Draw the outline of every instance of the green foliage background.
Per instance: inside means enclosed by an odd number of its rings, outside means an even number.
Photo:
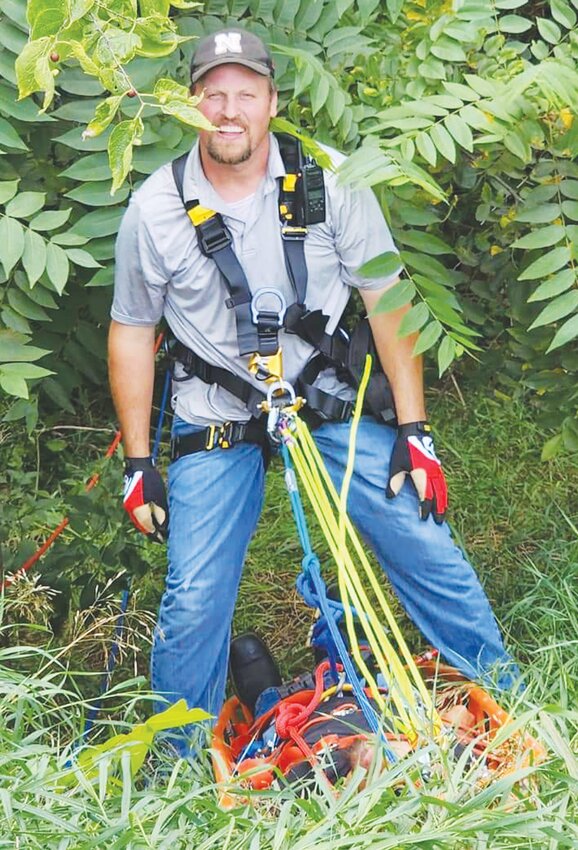
[[[0,387],[19,399],[8,415],[35,423],[39,391],[42,406],[73,410],[87,387],[104,381],[104,334],[110,297],[114,237],[128,195],[152,170],[188,148],[201,117],[187,93],[187,66],[195,38],[224,25],[244,24],[266,39],[274,52],[282,104],[293,125],[352,154],[341,170],[344,181],[375,186],[401,251],[409,276],[384,300],[384,310],[414,301],[402,332],[420,331],[416,351],[436,350],[440,374],[466,351],[478,359],[479,368],[508,397],[530,391],[545,424],[557,430],[545,449],[546,458],[562,448],[577,449],[578,296],[575,261],[578,227],[578,125],[573,118],[578,96],[576,0],[494,0],[417,1],[386,0],[213,0],[169,5],[165,0],[45,0],[1,0],[0,46],[0,141],[5,155],[0,159],[0,238],[1,280]],[[386,255],[366,272],[377,275],[390,260]]]

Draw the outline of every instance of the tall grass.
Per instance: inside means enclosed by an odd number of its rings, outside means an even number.
[[[387,770],[359,771],[337,797],[321,783],[306,797],[295,787],[255,793],[231,813],[219,809],[208,754],[191,763],[175,761],[158,745],[136,777],[131,776],[128,756],[103,755],[93,779],[77,770],[72,783],[64,784],[90,706],[86,694],[96,692],[99,675],[92,672],[93,685],[86,687],[87,659],[101,656],[113,632],[116,609],[103,609],[68,631],[69,644],[55,648],[32,589],[8,598],[0,632],[0,848],[58,850],[169,848],[187,850],[340,850],[418,847],[439,850],[501,848],[578,848],[578,580],[578,536],[575,498],[578,466],[571,457],[545,465],[538,461],[543,435],[522,407],[480,398],[467,410],[448,395],[433,398],[432,419],[438,424],[438,446],[449,472],[453,526],[478,568],[512,649],[521,660],[527,687],[523,694],[503,699],[521,726],[543,742],[549,753],[544,764],[521,766],[487,784],[482,764],[469,762],[466,754],[456,761],[432,742],[426,753],[438,767],[426,783],[421,778],[424,754],[413,755]],[[251,550],[236,617],[236,629],[255,628],[269,639],[288,673],[311,665],[303,641],[312,616],[291,591],[301,558],[279,476],[271,475],[268,484],[268,501],[259,533]],[[128,730],[149,711],[145,679],[130,675],[131,666],[125,663],[102,707],[97,741]],[[125,634],[127,652],[143,645],[142,635],[150,628],[150,615],[134,615]],[[421,648],[419,635],[405,622],[415,650]]]

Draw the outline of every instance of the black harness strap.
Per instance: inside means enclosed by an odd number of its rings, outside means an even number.
[[[174,436],[171,440],[171,463],[184,456],[204,451],[211,451],[216,448],[227,450],[242,442],[246,442],[259,445],[263,453],[263,457],[266,469],[270,461],[271,447],[266,431],[265,420],[257,421],[253,419],[246,422],[227,422],[220,426],[211,426],[191,434]]]
[[[246,405],[252,416],[258,418],[262,412],[259,406],[266,398],[266,394],[262,392],[251,384],[229,370],[212,365],[176,339],[169,346],[169,356],[173,364],[181,365],[185,373],[183,377],[175,377],[173,368],[173,379],[178,382],[186,381],[193,377],[197,377],[205,383],[219,385],[240,400]]]

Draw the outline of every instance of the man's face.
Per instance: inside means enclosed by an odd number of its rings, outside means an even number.
[[[229,165],[235,165],[246,161],[265,143],[270,119],[276,115],[277,105],[277,93],[271,92],[269,79],[241,65],[225,64],[209,71],[194,86],[194,94],[205,93],[197,108],[219,129],[215,131],[199,130],[200,149],[218,163]]]

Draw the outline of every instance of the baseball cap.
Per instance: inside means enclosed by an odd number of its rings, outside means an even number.
[[[274,65],[270,54],[265,45],[259,37],[245,30],[239,29],[223,29],[203,38],[199,41],[191,62],[191,82],[195,83],[208,71],[223,64],[239,64],[249,68],[262,75],[272,77],[274,73]]]

